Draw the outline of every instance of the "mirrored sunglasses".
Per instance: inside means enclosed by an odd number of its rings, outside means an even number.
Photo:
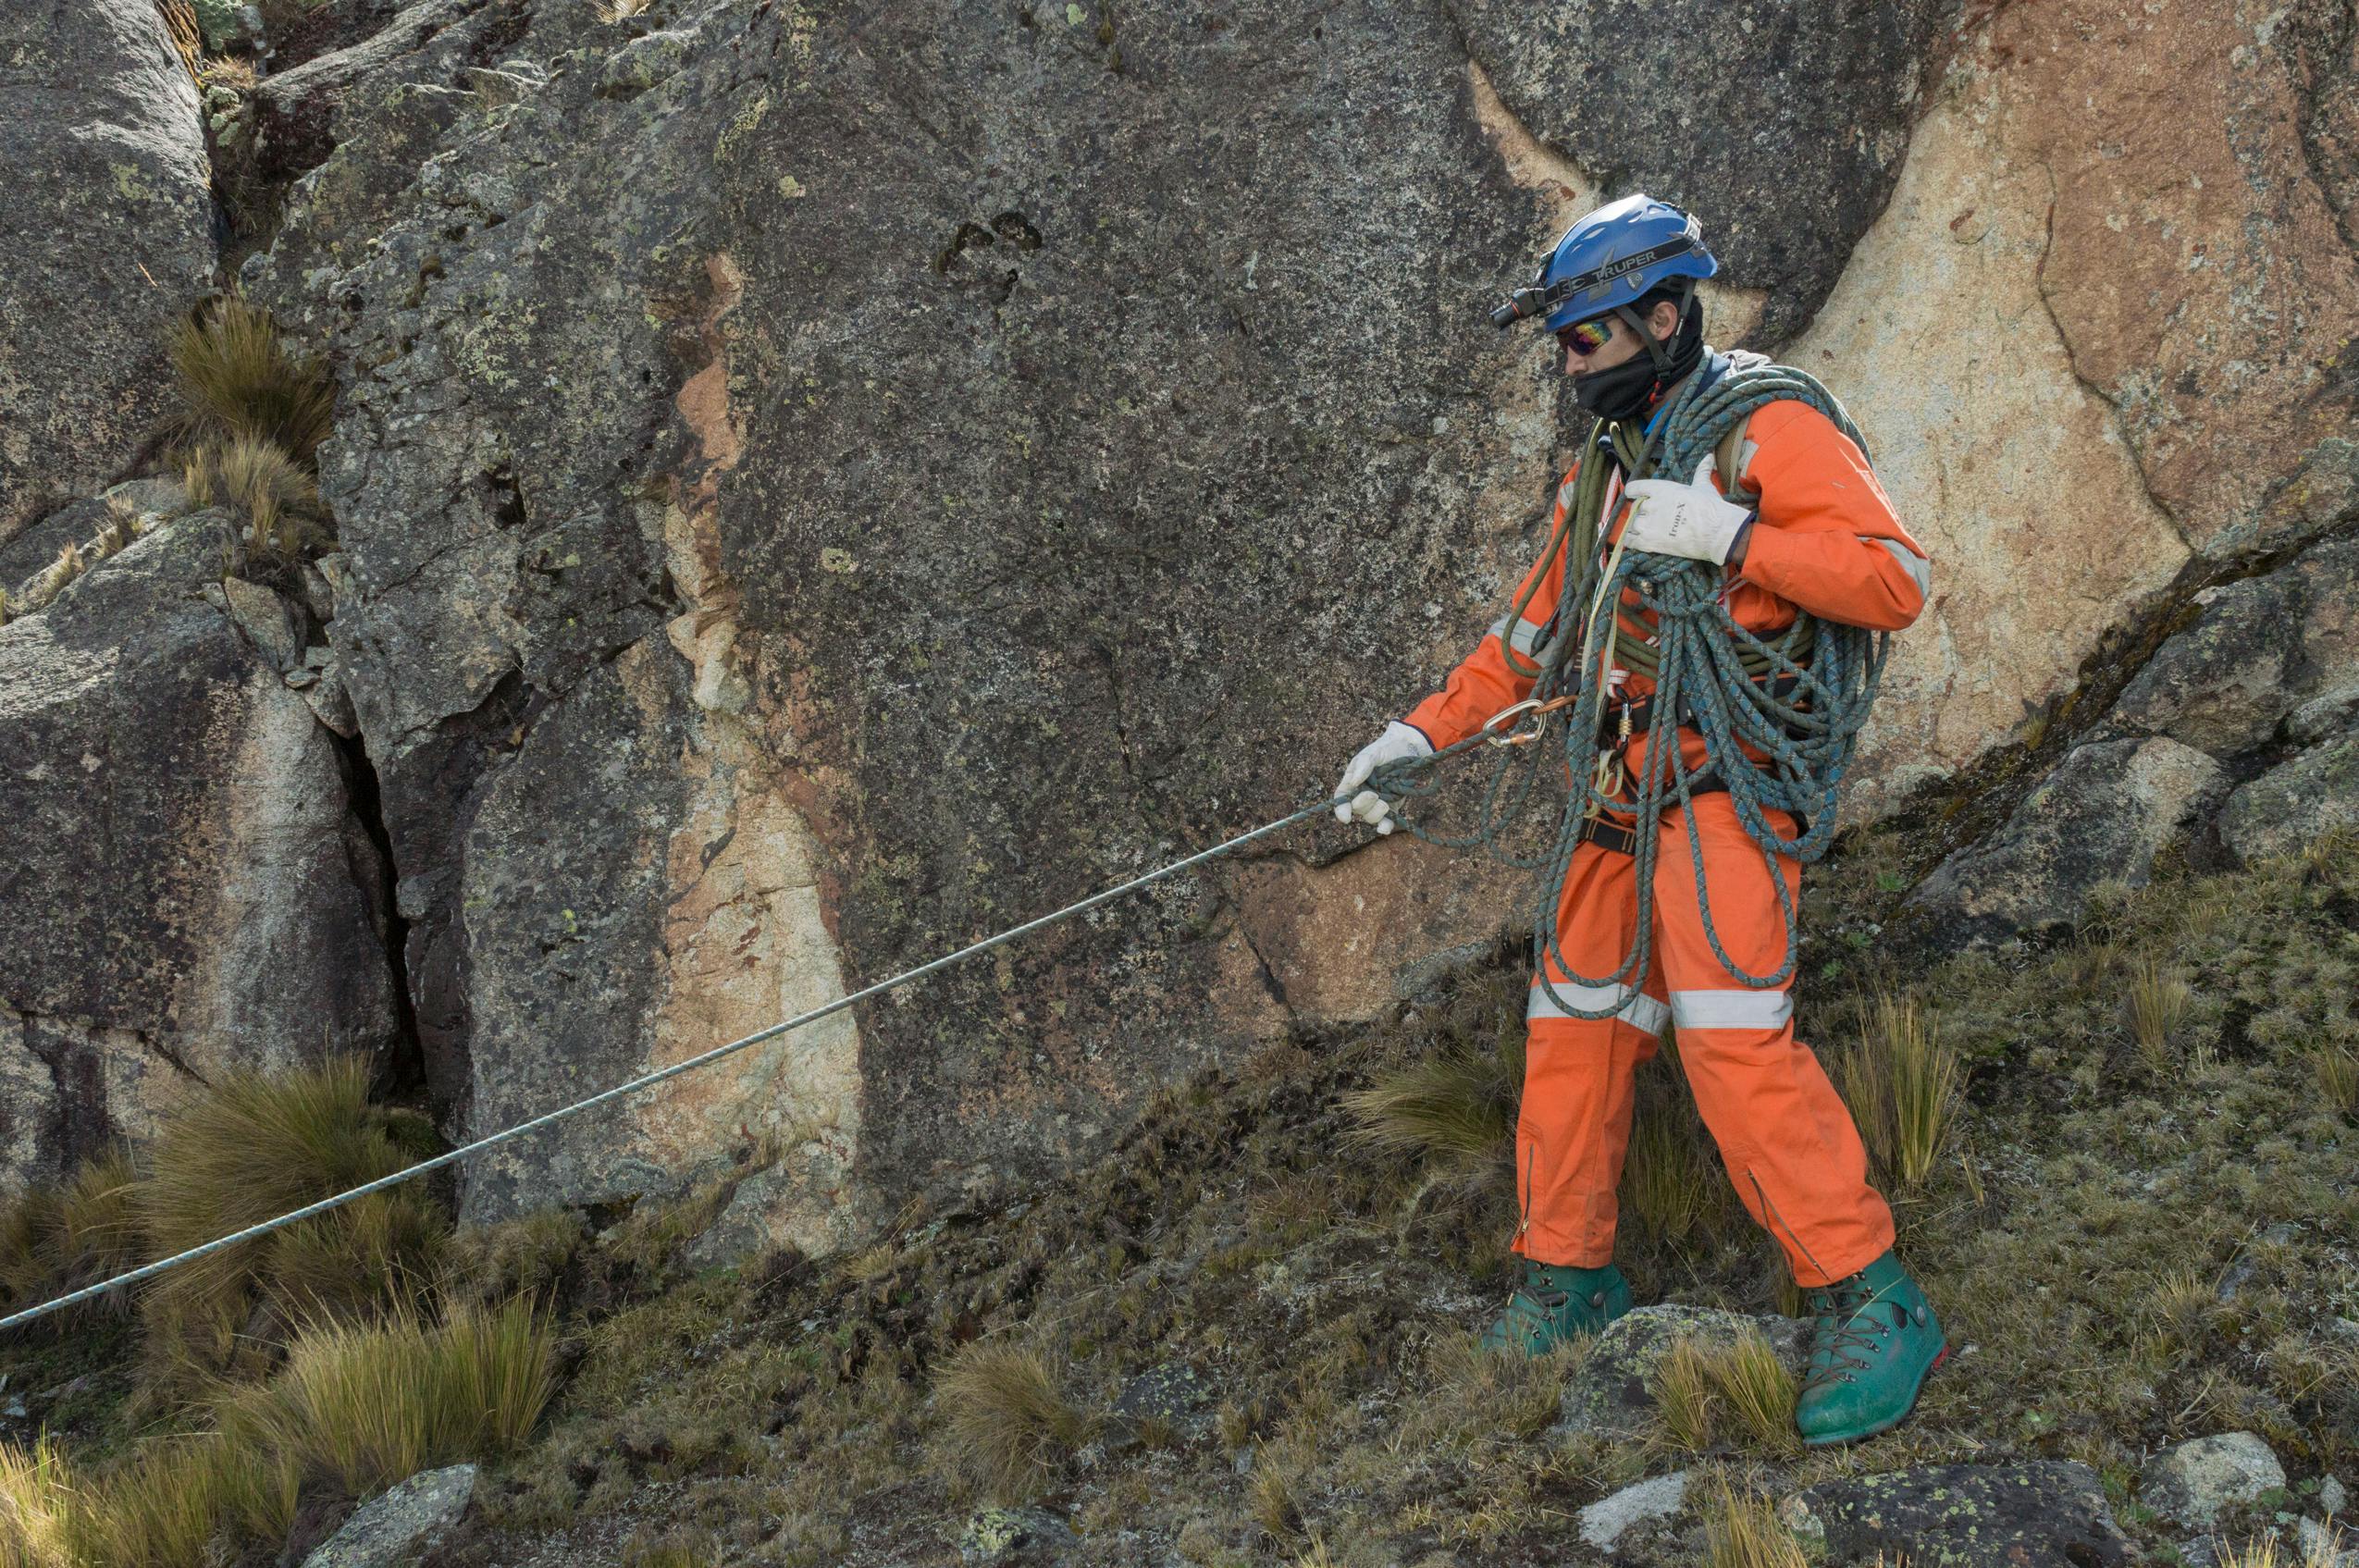
[[[1584,356],[1596,352],[1611,340],[1613,329],[1612,317],[1605,316],[1576,322],[1560,329],[1555,335],[1561,348]]]

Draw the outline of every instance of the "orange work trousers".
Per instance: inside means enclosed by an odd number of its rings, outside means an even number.
[[[1548,975],[1565,1002],[1591,1012],[1620,1003],[1615,1016],[1590,1020],[1568,1017],[1536,980],[1529,994],[1525,1076],[1517,1131],[1516,1167],[1521,1215],[1512,1249],[1538,1263],[1597,1268],[1612,1259],[1616,1228],[1617,1187],[1630,1135],[1636,1067],[1654,1055],[1662,1028],[1674,1026],[1683,1072],[1747,1211],[1780,1241],[1797,1282],[1811,1287],[1853,1274],[1892,1247],[1895,1230],[1887,1204],[1868,1181],[1865,1150],[1852,1117],[1810,1049],[1795,1038],[1790,988],[1748,988],[1723,966],[1704,931],[1685,810],[1660,817],[1661,849],[1654,874],[1654,953],[1641,985],[1574,986],[1549,957]],[[1692,798],[1713,929],[1730,959],[1755,976],[1773,972],[1785,962],[1785,924],[1767,855],[1742,829],[1729,795],[1719,792]],[[1558,947],[1580,974],[1611,977],[1631,952],[1636,920],[1636,859],[1590,842],[1580,845],[1570,863],[1558,903]],[[1799,865],[1780,855],[1776,870],[1798,901]],[[1797,824],[1786,812],[1772,811],[1769,819],[1788,837]]]

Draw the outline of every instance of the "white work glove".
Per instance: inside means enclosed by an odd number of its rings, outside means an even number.
[[[1723,496],[1711,483],[1716,459],[1708,452],[1689,483],[1665,479],[1644,479],[1630,482],[1624,492],[1633,504],[1622,538],[1627,549],[1725,564],[1740,529],[1754,512]]]
[[[1424,735],[1413,726],[1394,720],[1377,739],[1362,748],[1352,759],[1333,794],[1340,796],[1352,793],[1382,764],[1407,758],[1431,756],[1433,749]],[[1337,820],[1347,823],[1354,818],[1376,826],[1380,834],[1389,834],[1397,825],[1390,816],[1390,804],[1374,790],[1361,790],[1348,803],[1335,807]]]

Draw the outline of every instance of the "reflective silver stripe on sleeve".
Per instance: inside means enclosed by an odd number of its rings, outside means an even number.
[[[1878,538],[1874,540],[1888,550],[1908,574],[1918,588],[1921,599],[1930,597],[1930,563],[1925,558],[1919,556],[1899,541],[1887,538]]]
[[[1502,614],[1492,623],[1487,630],[1486,635],[1505,639],[1510,623],[1510,615]]]
[[[1509,647],[1519,655],[1529,656],[1544,628],[1544,624],[1520,619],[1515,623],[1512,635],[1507,638]]]
[[[1671,1014],[1679,1029],[1750,1029],[1775,1030],[1785,1026],[1792,1015],[1792,999],[1788,991],[1748,988],[1734,990],[1674,990],[1671,995]]]
[[[1593,1013],[1613,1006],[1617,1015],[1645,1034],[1659,1036],[1670,1011],[1662,1002],[1624,985],[1595,986],[1555,983],[1554,992],[1573,1006]],[[1528,991],[1526,1020],[1543,1019],[1568,1019],[1574,1016],[1550,994],[1549,989],[1535,982]]]

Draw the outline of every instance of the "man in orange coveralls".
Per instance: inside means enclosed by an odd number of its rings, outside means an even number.
[[[1673,1023],[1686,1079],[1748,1211],[1778,1239],[1797,1281],[1809,1289],[1817,1332],[1796,1419],[1813,1445],[1860,1438],[1902,1421],[1946,1346],[1937,1317],[1893,1255],[1894,1227],[1852,1118],[1810,1050],[1795,1038],[1790,988],[1748,988],[1724,969],[1705,933],[1686,824],[1675,803],[1660,817],[1653,962],[1641,988],[1575,985],[1549,959],[1552,988],[1597,1019],[1573,1019],[1535,981],[1527,1006],[1527,1059],[1514,1154],[1522,1217],[1511,1244],[1521,1276],[1485,1346],[1539,1352],[1628,1311],[1631,1290],[1612,1263],[1618,1183],[1632,1120],[1635,1069]],[[1791,624],[1798,608],[1822,619],[1888,631],[1909,625],[1925,605],[1930,569],[1859,450],[1823,414],[1797,401],[1772,401],[1750,417],[1735,477],[1759,497],[1757,511],[1724,494],[1709,459],[1693,476],[1623,480],[1609,426],[1649,433],[1686,377],[1716,382],[1730,361],[1704,345],[1695,283],[1718,270],[1693,219],[1668,204],[1634,195],[1585,216],[1553,248],[1534,285],[1494,319],[1546,313],[1581,407],[1600,417],[1599,438],[1560,485],[1553,525],[1562,529],[1582,463],[1612,463],[1599,534],[1601,555],[1621,530],[1625,549],[1721,563],[1729,611],[1758,636]],[[1355,796],[1337,812],[1392,831],[1389,801],[1364,786],[1376,766],[1455,745],[1534,687],[1533,648],[1546,643],[1567,567],[1560,550],[1527,573],[1522,616],[1495,623],[1444,685],[1355,757],[1336,793]],[[1785,922],[1766,856],[1743,828],[1725,788],[1692,797],[1713,925],[1732,962],[1759,976],[1785,961]],[[1561,888],[1558,921],[1562,954],[1581,973],[1613,974],[1634,945],[1637,889],[1629,836],[1607,833],[1578,846]],[[1706,759],[1700,733],[1677,731],[1691,766]],[[1778,854],[1777,872],[1798,899],[1798,864]],[[1790,839],[1800,826],[1789,812],[1769,810],[1771,824]],[[1643,699],[1651,683],[1632,675],[1620,695]]]

